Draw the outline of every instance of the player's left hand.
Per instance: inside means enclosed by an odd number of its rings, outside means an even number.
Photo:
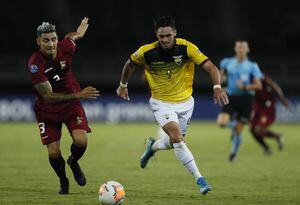
[[[244,84],[242,80],[238,80],[237,83],[237,87],[243,90],[245,89],[245,88]]]
[[[85,17],[84,17],[81,22],[81,23],[77,29],[77,38],[82,38],[85,34],[87,30],[89,25],[88,22],[89,18]]]
[[[126,88],[128,87],[124,88],[120,86],[119,86],[116,91],[117,95],[125,100],[130,101],[129,95],[128,92],[128,88]]]
[[[226,93],[223,89],[219,88],[215,88],[217,89],[214,89],[214,102],[215,104],[219,104],[221,106],[226,105],[230,102],[229,101],[228,97]]]

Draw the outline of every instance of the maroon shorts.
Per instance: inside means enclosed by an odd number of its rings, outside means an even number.
[[[48,144],[52,142],[59,141],[61,137],[61,131],[63,122],[67,127],[70,133],[76,129],[84,130],[91,133],[91,129],[89,128],[85,113],[83,108],[80,102],[72,102],[67,104],[65,108],[61,112],[55,113],[44,112],[40,109],[36,107],[35,109],[35,113],[40,132],[42,143],[43,145]]]
[[[274,106],[266,108],[267,107],[257,106],[259,105],[254,105],[253,107],[250,124],[253,126],[258,125],[263,127],[267,127],[272,124],[275,120],[276,116],[275,108]]]

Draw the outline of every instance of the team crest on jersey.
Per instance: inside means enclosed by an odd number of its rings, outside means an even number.
[[[32,73],[36,73],[38,70],[38,66],[34,64],[33,63],[30,67],[30,72]]]
[[[77,125],[81,125],[82,123],[83,117],[77,116],[76,121],[77,119]]]
[[[173,56],[174,62],[178,65],[180,65],[182,62],[182,55],[178,55],[180,56]]]
[[[60,61],[60,68],[63,69],[66,67],[66,61],[64,60],[62,61]]]

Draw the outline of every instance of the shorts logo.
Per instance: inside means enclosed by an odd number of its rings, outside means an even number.
[[[77,125],[81,125],[82,123],[83,117],[77,116],[76,121],[77,119]]]
[[[63,69],[66,67],[66,61],[64,60],[62,61],[60,61],[60,68]]]
[[[167,114],[166,114],[162,116],[164,117],[164,118],[168,120],[169,119],[169,115]]]
[[[178,65],[180,65],[182,62],[182,55],[178,55],[180,56],[173,56],[174,62]]]
[[[38,70],[38,66],[34,64],[33,63],[30,67],[30,72],[32,73],[36,73]]]

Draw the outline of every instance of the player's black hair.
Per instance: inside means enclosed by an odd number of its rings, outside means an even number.
[[[42,24],[38,26],[37,31],[37,35],[38,37],[42,35],[43,33],[47,33],[56,32],[56,30],[55,25],[53,25],[48,22],[43,22]]]
[[[154,30],[156,31],[161,27],[169,27],[169,26],[173,28],[174,29],[176,29],[176,25],[175,20],[172,16],[164,16],[160,17],[157,21],[154,22]]]

